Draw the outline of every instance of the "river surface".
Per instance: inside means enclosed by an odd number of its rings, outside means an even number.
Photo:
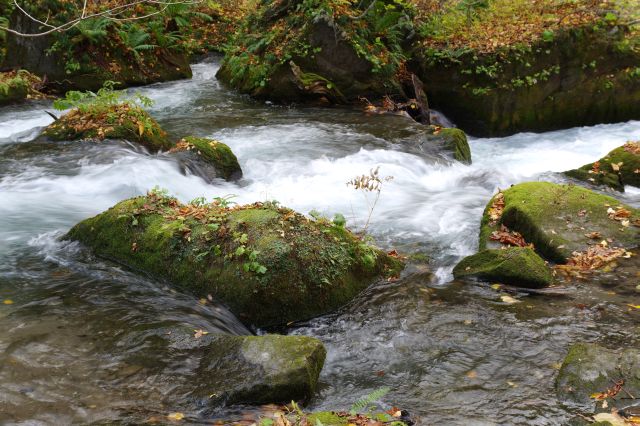
[[[628,140],[640,140],[640,121],[471,141],[473,166],[450,161],[444,153],[415,150],[420,126],[403,117],[371,116],[347,109],[288,108],[256,102],[225,89],[215,80],[216,59],[194,65],[194,80],[152,85],[139,90],[156,101],[150,112],[174,138],[189,135],[214,137],[228,144],[238,157],[245,175],[240,182],[208,184],[197,176],[184,176],[175,162],[125,143],[54,143],[33,140],[52,119],[42,111],[51,107],[47,101],[0,109],[0,302],[0,424],[88,424],[139,423],[173,412],[184,412],[188,424],[242,415],[243,407],[209,407],[184,396],[179,390],[197,380],[187,356],[173,352],[165,330],[180,327],[235,334],[251,333],[223,308],[95,257],[76,244],[62,243],[58,240],[73,224],[158,185],[186,202],[194,198],[234,195],[237,203],[273,200],[306,214],[314,209],[327,216],[342,212],[353,229],[361,229],[367,216],[367,200],[345,182],[378,166],[382,176],[394,176],[384,184],[368,230],[381,247],[430,257],[429,265],[412,264],[397,282],[374,285],[341,311],[297,326],[288,332],[314,336],[325,342],[328,352],[318,394],[310,403],[310,409],[347,409],[357,399],[384,385],[392,388],[382,402],[409,410],[421,424],[498,424],[551,425],[566,422],[579,407],[564,406],[554,397],[553,380],[570,343],[593,340],[614,347],[640,345],[640,311],[629,309],[627,303],[640,304],[640,293],[617,280],[615,273],[596,282],[571,283],[566,297],[516,295],[518,303],[508,304],[489,285],[454,283],[450,272],[459,258],[475,252],[481,213],[494,191],[525,180],[567,181],[557,173],[593,161]],[[640,207],[640,189],[629,187],[618,199]],[[624,273],[637,279],[637,268],[631,267]]]

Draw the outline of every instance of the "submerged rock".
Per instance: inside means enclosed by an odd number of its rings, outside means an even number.
[[[174,145],[169,140],[166,133],[159,125],[145,110],[133,104],[124,103],[113,105],[94,107],[89,107],[84,110],[75,109],[64,115],[50,125],[44,130],[43,135],[55,141],[68,141],[84,139],[124,139],[139,143],[153,152],[171,149]]]
[[[506,249],[484,250],[474,255],[467,257],[457,264],[453,271],[454,278],[459,279],[473,277],[489,281],[495,281],[520,287],[537,288],[545,287],[554,281],[549,267],[545,264],[544,260],[537,255],[534,250],[528,247],[511,247]]]
[[[201,177],[210,183],[214,178],[222,178],[228,180],[236,180],[242,177],[242,171],[236,156],[226,144],[212,139],[192,137],[186,137],[181,140],[168,153],[178,159],[182,166],[190,171],[194,174]]]
[[[230,404],[239,403],[261,404],[274,403],[288,403],[293,400],[309,400],[316,391],[319,376],[327,353],[321,341],[314,338],[303,336],[283,336],[279,335],[247,336],[208,335],[200,338],[208,342],[196,373],[198,378],[196,390],[189,392],[195,397],[219,401]]]
[[[639,210],[623,204],[614,198],[607,196],[573,185],[561,185],[545,182],[528,182],[516,185],[500,193],[489,202],[482,218],[479,246],[481,250],[488,248],[490,235],[502,225],[513,231],[518,231],[527,242],[534,244],[536,251],[548,260],[559,263],[566,263],[573,253],[585,251],[592,245],[603,240],[610,241],[609,245],[627,249],[637,248],[640,244]],[[497,197],[502,197],[500,205],[496,205]]]
[[[605,185],[619,191],[624,191],[624,186],[628,185],[640,187],[640,142],[627,142],[626,144],[611,151],[606,156],[594,163],[587,164],[579,168],[565,172],[568,176],[597,185]]]
[[[611,350],[595,344],[579,343],[571,346],[567,355],[563,362],[556,380],[556,390],[559,400],[581,403],[591,403],[595,402],[592,394],[603,393],[614,387],[616,382],[624,380],[624,390],[634,395],[640,395],[640,349],[622,348],[618,350]],[[615,396],[608,398],[611,405],[623,398],[628,397],[627,392],[620,392]]]
[[[400,261],[365,243],[342,227],[325,220],[313,221],[288,209],[262,203],[230,208],[220,204],[200,205],[183,205],[173,198],[153,192],[145,196],[123,201],[100,215],[83,221],[71,229],[65,238],[82,242],[100,256],[116,261],[160,279],[164,279],[203,296],[209,294],[226,304],[235,315],[246,324],[263,327],[307,319],[335,310],[352,299],[378,277],[398,273],[402,265]]]

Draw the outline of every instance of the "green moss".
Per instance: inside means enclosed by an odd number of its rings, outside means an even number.
[[[211,294],[228,305],[243,322],[261,327],[306,319],[334,310],[351,300],[377,277],[396,273],[402,266],[401,262],[364,243],[349,232],[334,232],[332,223],[312,221],[290,210],[259,204],[230,209],[213,206],[201,207],[180,205],[174,200],[152,194],[121,202],[108,211],[77,224],[66,237],[83,242],[99,255],[119,262],[158,278],[166,279],[199,295]],[[197,216],[187,214],[180,208],[198,212]]]
[[[640,351],[633,349],[611,350],[591,343],[579,343],[571,346],[568,353],[563,362],[556,381],[556,389],[558,396],[561,400],[585,403],[594,401],[590,396],[595,393],[603,392],[612,387],[613,381],[625,379],[625,390],[633,394],[640,392]],[[621,393],[611,399],[613,403],[625,395]]]
[[[50,125],[44,130],[43,135],[55,141],[67,141],[91,139],[124,139],[142,144],[153,152],[170,149],[174,145],[169,140],[166,133],[154,119],[142,108],[124,103],[102,108],[90,108],[84,113],[76,109],[68,113]]]
[[[463,279],[469,277],[474,277],[489,281],[496,281],[501,283],[524,287],[538,288],[548,286],[554,281],[550,270],[545,263],[530,247],[511,247],[506,249],[486,250],[465,258],[454,268],[453,274],[456,279]]]
[[[471,164],[472,162],[471,152],[466,135],[462,130],[455,128],[447,128],[439,130],[441,131],[437,134],[445,138],[445,148],[451,151],[455,159],[466,164]]]
[[[603,239],[611,239],[614,246],[633,248],[638,246],[640,239],[640,230],[635,226],[624,227],[618,222],[608,217],[608,209],[622,206],[632,213],[631,221],[640,217],[640,211],[624,204],[613,198],[573,185],[560,185],[544,182],[528,182],[516,185],[503,192],[505,207],[500,221],[492,226],[487,213],[493,201],[488,204],[482,220],[480,235],[480,249],[486,248],[490,234],[502,223],[514,231],[520,232],[528,243],[533,243],[537,252],[550,261],[564,263],[576,251],[585,251],[592,242],[585,234],[598,231]]]
[[[193,137],[186,137],[180,141],[172,151],[194,150],[210,164],[214,166],[217,172],[227,180],[242,176],[242,171],[237,158],[230,148],[226,144],[212,139]]]
[[[32,87],[36,82],[40,82],[40,79],[24,70],[14,72],[0,73],[0,105],[8,104],[21,101],[26,99],[32,89]]]
[[[312,413],[306,415],[307,424],[316,425],[316,420],[320,421],[323,426],[343,426],[354,423],[350,419],[351,416],[345,412],[340,412],[327,411]],[[359,418],[368,417],[372,423],[382,422],[386,425],[393,426],[406,426],[406,423],[399,421],[393,421],[389,422],[389,415],[382,413],[369,413],[366,415],[361,414]]]
[[[597,185],[605,185],[619,191],[624,191],[624,186],[628,185],[640,187],[640,154],[635,152],[640,152],[640,143],[636,142],[630,142],[622,146],[617,148],[608,153],[606,156],[599,160],[597,166],[593,163],[587,164],[579,168],[565,172],[568,176]]]

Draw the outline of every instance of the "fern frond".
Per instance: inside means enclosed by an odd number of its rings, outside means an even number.
[[[363,410],[367,408],[370,404],[379,400],[385,396],[391,389],[388,387],[383,387],[378,389],[377,389],[372,392],[359,400],[352,405],[350,409],[351,415],[354,415]]]

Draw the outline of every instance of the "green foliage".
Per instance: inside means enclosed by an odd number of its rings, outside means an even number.
[[[349,411],[351,415],[354,415],[362,412],[374,410],[375,406],[370,405],[374,403],[382,398],[390,391],[390,387],[383,387],[378,389],[377,389],[372,392],[359,400],[352,405]]]
[[[73,43],[78,44],[86,41],[92,44],[97,44],[102,42],[107,38],[108,32],[108,27],[114,22],[103,17],[99,17],[97,18],[93,18],[80,21],[75,28],[77,30],[78,34],[72,39]]]
[[[96,92],[88,91],[83,92],[79,91],[70,91],[66,93],[65,97],[55,100],[53,105],[56,110],[64,110],[76,108],[83,113],[100,111],[104,111],[116,105],[125,103],[145,107],[150,107],[154,103],[151,99],[139,93],[137,93],[132,96],[127,95],[126,91],[114,90],[114,88],[117,83],[112,81],[107,81],[102,88]]]

